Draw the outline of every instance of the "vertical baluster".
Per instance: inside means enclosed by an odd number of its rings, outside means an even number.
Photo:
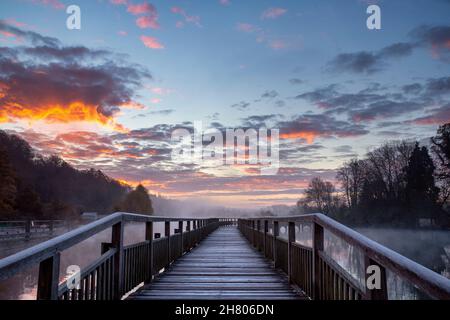
[[[153,267],[153,252],[154,254],[153,247],[153,231],[154,227],[153,225],[153,221],[147,221],[146,223],[145,240],[149,243],[147,248],[148,250],[148,259],[147,264],[148,262],[147,269],[147,276],[144,282],[147,284],[151,282],[152,281]]]
[[[314,288],[313,293],[313,298],[317,300],[318,296],[319,288],[318,279],[320,279],[320,275],[319,266],[320,262],[319,253],[324,250],[324,231],[322,227],[314,221],[312,225],[313,249],[313,284]]]
[[[293,222],[288,222],[288,245],[287,252],[288,274],[288,278],[290,283],[292,282],[293,274],[292,270],[293,272],[292,249],[292,245],[295,241],[295,223]]]
[[[115,291],[113,297],[114,300],[120,300],[123,294],[124,290],[124,280],[123,275],[124,277],[123,266],[124,263],[123,258],[123,242],[124,224],[122,221],[112,226],[112,246],[118,251],[114,255],[114,287]]]
[[[365,275],[365,284],[367,284],[368,277],[372,274],[372,272],[368,274],[367,271],[370,266],[376,266],[379,268],[381,277],[381,289],[375,289],[369,290],[366,286],[365,290],[364,299],[369,300],[387,300],[388,298],[387,286],[386,269],[375,261],[366,256],[365,257],[364,263],[365,267],[364,271]]]
[[[181,221],[183,220],[179,221],[179,225],[178,226],[180,233],[180,251],[178,256],[180,257],[182,256],[184,252],[183,241],[183,221]]]
[[[39,271],[37,293],[37,300],[58,300],[59,271],[60,265],[60,254],[59,252],[54,255],[41,262],[39,266]]]
[[[167,243],[167,262],[166,266],[168,266],[170,264],[171,260],[170,240],[170,221],[166,221],[165,224],[165,235]]]
[[[277,252],[277,238],[279,235],[279,223],[278,221],[274,221],[273,224],[273,253],[274,267],[277,268],[279,267],[279,262]]]

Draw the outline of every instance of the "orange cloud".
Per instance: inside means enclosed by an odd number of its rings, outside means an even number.
[[[285,139],[302,139],[306,140],[308,144],[312,144],[314,141],[314,140],[318,135],[318,133],[311,131],[301,131],[297,132],[283,133],[280,134],[280,138]]]
[[[126,128],[116,122],[112,116],[107,116],[99,112],[97,106],[88,105],[81,102],[74,102],[67,105],[60,105],[58,104],[28,108],[18,104],[7,104],[2,106],[2,110],[0,110],[0,123],[9,122],[20,120],[32,121],[44,121],[50,123],[67,123],[79,121],[82,122],[94,122],[113,129],[113,130],[121,132],[127,132]]]

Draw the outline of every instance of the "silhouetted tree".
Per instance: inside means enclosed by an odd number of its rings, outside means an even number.
[[[10,164],[7,154],[4,150],[0,149],[0,217],[7,218],[13,214],[16,197],[17,190],[16,181],[16,176],[14,171]]]
[[[120,207],[122,211],[133,213],[144,214],[149,215],[153,214],[152,202],[149,196],[146,188],[141,185],[138,185],[135,190],[128,193]]]
[[[21,217],[38,218],[42,218],[43,213],[42,208],[42,204],[39,196],[31,187],[27,186],[18,192],[18,195],[16,201],[16,210],[20,213]]]
[[[435,184],[434,173],[435,167],[426,147],[420,147],[417,142],[411,156],[408,165],[405,170],[406,174],[406,199],[407,205],[410,209],[409,215],[414,218],[413,223],[418,223],[418,218],[434,218],[438,210],[436,205],[439,191]]]

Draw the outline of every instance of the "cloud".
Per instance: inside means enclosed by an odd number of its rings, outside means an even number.
[[[446,62],[450,62],[450,26],[429,26],[423,25],[416,28],[409,33],[413,38],[417,40],[419,44],[430,47],[432,53],[432,57],[436,59],[442,60]]]
[[[421,26],[412,30],[409,34],[411,41],[395,43],[385,47],[377,51],[363,51],[351,53],[343,53],[339,54],[327,64],[328,71],[337,72],[346,72],[368,74],[372,74],[383,70],[391,59],[402,58],[411,55],[417,48],[430,46],[433,58],[446,62],[450,62],[450,26]]]
[[[276,90],[268,90],[264,92],[261,96],[261,98],[274,98],[280,95],[279,94]]]
[[[219,0],[219,3],[224,6],[228,6],[231,5],[231,1],[229,0]]]
[[[149,48],[154,49],[164,49],[164,47],[156,38],[149,36],[141,36],[140,38],[144,45]]]
[[[303,84],[305,81],[301,79],[297,78],[293,78],[289,80],[290,83],[294,85],[296,85]]]
[[[450,103],[448,103],[438,108],[435,108],[429,111],[427,115],[411,120],[413,121],[408,121],[408,123],[410,123],[418,125],[439,125],[450,122]]]
[[[242,110],[246,109],[251,105],[250,103],[245,101],[241,101],[241,102],[234,104],[230,107],[235,108]]]
[[[236,29],[239,31],[246,33],[252,33],[260,30],[261,29],[251,24],[247,23],[237,23],[236,25]]]
[[[328,115],[322,114],[304,114],[306,115],[301,115],[292,120],[278,122],[277,125],[280,129],[280,138],[285,139],[302,139],[311,144],[316,138],[345,137],[352,137],[364,135],[369,132],[365,127],[359,124],[356,124],[341,120],[338,120]]]
[[[154,29],[158,29],[160,26],[158,21],[159,17],[158,12],[155,6],[147,1],[138,4],[134,4],[129,1],[125,0],[110,0],[111,3],[115,5],[121,5],[126,6],[127,12],[135,16],[140,16],[136,20],[136,24],[139,28],[144,29],[149,28]]]
[[[34,3],[43,5],[52,7],[53,8],[58,10],[62,10],[66,7],[63,3],[58,0],[28,0]]]
[[[183,23],[191,23],[197,26],[198,27],[202,27],[201,23],[200,22],[200,16],[188,15],[184,9],[180,7],[175,6],[171,8],[171,12],[174,14],[182,16],[184,18],[184,22],[182,21],[178,21],[177,23],[177,27],[181,27],[185,24]]]
[[[64,47],[55,39],[44,42],[51,45],[32,47],[23,46],[16,48],[0,48],[0,52],[6,52],[0,56],[0,122],[11,122],[20,120],[33,121],[44,121],[50,123],[66,123],[78,121],[93,122],[108,126],[120,131],[125,129],[114,121],[115,114],[123,108],[138,105],[135,100],[142,81],[151,79],[151,75],[143,66],[126,64],[116,55],[104,50],[94,50],[84,47]],[[33,43],[39,42],[46,37],[33,33],[28,39]]]
[[[26,41],[30,42],[34,45],[41,45],[53,47],[60,45],[60,41],[55,38],[44,36],[32,31],[27,31],[19,28],[7,23],[8,22],[4,20],[0,20],[0,32],[7,33],[9,36],[14,37],[21,41]]]
[[[287,12],[287,10],[283,8],[276,8],[272,7],[265,10],[261,15],[261,19],[275,19],[282,16],[283,15]]]

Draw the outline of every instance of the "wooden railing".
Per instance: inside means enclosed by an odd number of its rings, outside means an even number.
[[[235,224],[236,219],[207,219],[155,217],[125,213],[115,213],[62,235],[0,260],[0,281],[8,278],[34,265],[39,265],[39,271],[37,289],[37,299],[52,300],[118,300],[142,283],[149,283],[155,275],[197,244],[210,233],[221,225]],[[113,229],[110,243],[101,243],[101,256],[91,264],[80,271],[78,284],[73,287],[66,281],[61,282],[60,271],[60,262],[61,252],[109,228]],[[127,222],[145,223],[145,241],[124,247],[124,227]],[[165,237],[161,238],[159,233],[154,234],[153,229],[155,222],[165,222]],[[178,228],[175,234],[171,234],[170,222],[178,222]]]
[[[450,299],[450,280],[399,254],[375,242],[347,227],[322,214],[312,214],[286,217],[268,217],[245,219],[238,219],[238,227],[244,236],[259,250],[264,253],[266,257],[274,262],[274,266],[284,271],[288,276],[290,282],[295,285],[312,299],[325,300],[376,300],[387,299],[391,296],[388,291],[388,273],[408,283],[420,292],[423,296],[435,299]],[[353,247],[361,253],[363,268],[362,279],[358,279],[336,261],[325,249],[325,233],[330,234],[338,239]],[[377,289],[368,289],[366,285],[368,278],[372,273],[367,271],[369,266],[376,266],[379,272],[381,286]],[[310,246],[298,243],[296,236],[296,228],[301,233],[300,225],[308,225],[311,231],[309,242]],[[280,237],[280,224],[284,225],[286,237]]]

